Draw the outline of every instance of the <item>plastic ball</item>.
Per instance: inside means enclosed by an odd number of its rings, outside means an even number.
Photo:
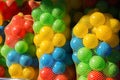
[[[82,23],[77,23],[73,29],[73,33],[76,37],[81,38],[82,38],[88,33],[88,29],[87,25],[86,25]]]
[[[60,33],[56,33],[53,38],[52,43],[53,41],[54,46],[59,47],[61,47],[65,45],[66,41],[66,39],[64,35]]]
[[[37,58],[39,59],[44,53],[40,48],[37,48],[36,53]]]
[[[2,66],[0,66],[0,77],[4,77],[5,75],[5,68]]]
[[[100,26],[98,25],[103,25],[105,22],[105,17],[103,13],[99,12],[93,12],[95,13],[91,14],[90,19],[90,23],[95,27]]]
[[[28,44],[24,41],[19,41],[15,44],[15,48],[16,52],[20,53],[21,54],[25,53],[28,49]]]
[[[73,37],[70,42],[70,45],[73,50],[78,51],[78,49],[82,48],[83,46],[83,42],[81,38]]]
[[[48,25],[52,25],[54,21],[54,17],[49,13],[42,13],[39,20],[40,20],[41,24]]]
[[[53,52],[54,48],[54,46],[52,42],[48,40],[45,40],[41,42],[40,47],[41,50],[46,53],[50,53]]]
[[[80,80],[86,80],[88,79],[84,76],[81,76],[77,79]]]
[[[102,71],[105,67],[106,64],[105,63],[104,59],[102,57],[98,56],[94,56],[90,59],[89,64],[92,70]]]
[[[105,57],[109,56],[111,54],[112,50],[111,46],[105,42],[101,42],[96,49],[96,54],[100,56]]]
[[[30,33],[27,33],[24,38],[24,39],[28,44],[32,44],[33,42],[34,34]]]
[[[112,63],[113,62],[108,62],[106,65],[106,66],[103,71],[104,74],[108,77],[114,77],[119,73],[119,69],[116,64]]]
[[[26,79],[33,79],[35,74],[35,71],[33,67],[25,67],[23,70],[23,77]]]
[[[61,33],[65,31],[66,27],[66,26],[64,21],[60,19],[56,19],[53,24],[52,27],[52,29],[56,32],[57,32]]]
[[[14,63],[18,63],[20,58],[20,55],[14,50],[13,50],[9,52],[7,56],[7,58],[10,62]]]
[[[39,60],[39,65],[43,65],[41,66],[46,67],[52,68],[54,64],[54,60],[52,56],[48,54],[45,54],[42,56],[41,57]]]
[[[35,23],[34,21],[33,28],[33,29],[35,33],[39,33],[40,30],[43,26],[40,21],[36,21]]]
[[[3,18],[1,12],[0,14],[0,25],[4,24],[3,23]]]
[[[1,35],[0,36],[0,45],[3,41],[3,39]]]
[[[92,71],[88,74],[88,78],[87,76],[88,80],[106,80],[105,77],[106,76],[102,73],[97,71]]]
[[[82,62],[80,62],[77,67],[77,72],[80,76],[81,75],[87,76],[90,71],[91,71],[91,69],[89,65],[89,64]]]
[[[12,64],[8,69],[10,75],[13,76],[21,76],[22,74],[22,70],[23,70],[21,65],[19,64]]]
[[[86,34],[83,39],[83,42],[84,46],[90,49],[91,49],[95,48],[98,44],[98,40],[96,36],[93,34]],[[94,43],[93,44],[93,42],[94,42]]]
[[[45,27],[42,27],[39,33],[39,38],[42,40],[46,40],[44,39],[48,40],[51,40],[54,34],[54,32],[51,27],[47,26],[43,26]]]
[[[32,59],[33,58],[27,55],[21,55],[19,62],[22,66],[31,66],[33,61]]]
[[[88,62],[92,56],[92,51],[89,49],[85,47],[81,48],[78,50],[78,52],[77,56],[80,61],[84,62]]]
[[[64,74],[60,74],[56,76],[54,80],[68,80],[67,76],[63,75]]]
[[[36,34],[34,37],[33,41],[36,46],[40,46],[41,41],[40,36],[40,34]]]
[[[98,27],[96,31],[96,35],[99,40],[101,40],[105,41],[110,39],[112,35],[112,30],[106,25],[102,25]]]
[[[106,78],[106,80],[116,80],[113,78],[108,78],[110,77]]]
[[[30,56],[35,57],[36,55],[35,54],[36,50],[36,46],[32,44],[31,45],[30,44],[27,52]]]
[[[62,48],[55,48],[52,54],[52,56],[55,60],[60,61],[64,60],[66,56],[65,50]]]
[[[65,64],[61,62],[59,62],[57,61],[54,65],[52,69],[52,71],[56,74],[61,74],[65,72],[66,68]]]
[[[77,52],[74,52],[72,55],[72,59],[74,63],[78,64],[80,61],[77,56]]]

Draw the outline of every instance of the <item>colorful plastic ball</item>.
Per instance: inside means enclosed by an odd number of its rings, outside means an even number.
[[[89,65],[89,64],[82,62],[81,62],[77,65],[77,69],[76,69],[78,74],[81,75],[87,76],[88,74],[91,70],[90,66]]]
[[[40,20],[41,24],[48,25],[52,25],[54,21],[54,17],[49,13],[42,13],[39,20]]]
[[[36,46],[40,46],[41,41],[40,36],[40,34],[36,34],[34,37],[33,41],[35,45]]]
[[[60,74],[56,76],[54,80],[68,80],[67,76],[62,74]]]
[[[32,13],[31,13],[33,18],[35,21],[39,21],[39,19],[41,15],[43,12],[40,8],[35,8],[37,9],[33,9]]]
[[[28,44],[24,41],[19,41],[15,44],[15,48],[16,52],[20,53],[21,54],[25,53],[28,49]]]
[[[70,42],[70,45],[73,50],[78,51],[78,49],[82,48],[83,46],[83,42],[81,38],[73,37]]]
[[[53,7],[52,14],[55,18],[59,18],[60,19],[64,17],[65,13],[65,12],[62,8],[58,7],[55,7],[54,9]]]
[[[106,78],[106,80],[116,80],[113,78],[108,78],[110,77]]]
[[[89,64],[92,70],[102,71],[105,67],[106,64],[105,63],[104,59],[102,57],[98,56],[94,56],[90,59]]]
[[[36,51],[36,55],[38,59],[45,53],[39,48],[37,48]]]
[[[84,46],[90,49],[92,49],[98,46],[98,40],[96,36],[97,35],[91,34],[86,34],[83,39],[83,42]]]
[[[4,57],[0,55],[0,65],[4,66],[5,68],[6,64],[6,61]]]
[[[42,64],[43,67],[47,67],[52,68],[54,64],[54,60],[52,56],[48,54],[45,54],[42,56],[41,57],[39,60],[39,64]]]
[[[23,78],[28,79],[33,79],[35,75],[35,71],[33,67],[25,67],[23,70]]]
[[[10,76],[21,76],[22,74],[22,70],[23,70],[21,65],[19,64],[14,63],[16,64],[12,64],[8,69]]]
[[[73,29],[73,33],[75,36],[79,38],[83,38],[88,32],[88,28],[86,24],[81,23],[77,23]]]
[[[33,42],[34,34],[30,33],[27,33],[24,38],[24,39],[28,44],[32,44]]]
[[[39,75],[42,79],[43,80],[54,80],[55,75],[52,70],[51,68],[45,67],[42,69],[41,68]],[[41,79],[40,78],[40,80],[41,80]]]
[[[112,63],[113,62],[108,62],[106,65],[106,66],[103,71],[104,74],[108,77],[114,77],[119,73],[119,69],[116,64]]]
[[[87,80],[87,78],[86,77],[82,75],[82,76],[79,77],[78,80]]]
[[[39,33],[40,30],[43,26],[40,21],[35,21],[33,25],[33,29],[35,33]]]
[[[78,64],[80,61],[77,56],[77,52],[74,52],[72,55],[72,59],[74,63]]]
[[[5,75],[5,68],[2,66],[0,66],[0,77],[4,77]]]
[[[35,52],[36,54],[36,46],[32,44],[31,45],[30,44],[27,52],[30,56],[35,57],[36,56]]]
[[[3,23],[3,17],[0,11],[0,25],[4,24]]]
[[[61,33],[56,33],[53,38],[52,43],[53,41],[54,46],[59,47],[61,47],[65,45],[66,41],[66,40],[65,36]]]
[[[107,43],[105,42],[101,42],[96,49],[96,54],[100,56],[105,57],[109,56],[111,54],[112,50],[111,46]]]
[[[52,29],[56,32],[57,32],[61,33],[65,31],[66,27],[66,26],[64,21],[60,19],[56,19],[53,24],[52,27]]]
[[[102,73],[98,71],[92,71],[88,74],[88,78],[87,76],[88,80],[106,80],[105,75]]]
[[[112,35],[112,31],[111,28],[110,28],[106,25],[102,25],[98,27],[96,31],[96,35],[99,40],[101,40],[105,41],[110,39]]]
[[[55,60],[60,61],[64,60],[66,56],[66,53],[64,49],[62,48],[58,48],[60,47],[56,48],[55,48],[52,54],[52,56]]]
[[[65,72],[66,68],[65,64],[63,62],[59,62],[57,61],[54,65],[52,69],[52,71],[56,74],[61,74]]]
[[[80,61],[84,62],[88,62],[92,56],[92,51],[89,49],[85,47],[81,48],[78,50],[78,52],[77,56]]]
[[[47,40],[43,40],[40,44],[40,48],[43,52],[48,53],[49,53],[53,52],[54,48],[54,46],[52,42],[52,41]]]
[[[13,50],[9,52],[7,56],[7,58],[10,62],[14,63],[18,63],[20,58],[20,55],[14,50]]]
[[[54,32],[51,27],[47,26],[43,26],[40,31],[39,34],[40,34],[39,37],[41,40],[51,40],[53,38]]]
[[[100,26],[98,25],[103,25],[105,22],[105,17],[103,13],[99,12],[93,12],[95,13],[91,14],[90,19],[90,23],[95,27]]]

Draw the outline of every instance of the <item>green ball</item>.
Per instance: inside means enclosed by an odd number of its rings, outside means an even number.
[[[24,2],[24,0],[15,0],[18,6],[22,6]]]
[[[78,52],[77,56],[80,61],[85,62],[89,62],[89,61],[92,56],[92,51],[89,49],[85,47],[81,48],[78,50]]]
[[[10,46],[4,45],[3,46],[1,49],[1,55],[5,58],[6,58],[8,54],[12,49],[13,48],[8,47]]]
[[[113,62],[108,62],[104,70],[103,71],[104,74],[108,77],[114,77],[119,73],[119,69],[116,64],[112,63]]]
[[[105,63],[104,59],[102,57],[98,56],[94,56],[90,59],[89,63],[90,67],[94,70],[101,71],[104,69],[106,64]]]
[[[77,67],[77,72],[80,76],[81,75],[87,76],[90,71],[91,71],[91,69],[89,65],[89,64],[82,62],[80,62]]]
[[[33,57],[37,56],[36,55],[35,52],[36,54],[36,46],[31,44],[29,47],[27,52],[28,54],[29,55]]]
[[[60,32],[61,33],[65,31],[66,27],[65,22],[63,20],[59,19],[55,20],[52,26],[52,29],[56,32]]]
[[[41,24],[46,25],[50,25],[51,26],[52,25],[54,21],[54,17],[49,13],[43,13],[42,15],[41,13],[40,20]]]
[[[36,21],[35,23],[34,21],[33,28],[33,29],[35,33],[39,33],[40,30],[43,26],[40,21]]]
[[[16,52],[20,53],[21,54],[25,53],[28,49],[28,44],[24,41],[19,41],[15,44],[15,48]]]
[[[0,65],[4,66],[5,67],[6,66],[6,62],[5,58],[0,58]]]
[[[27,33],[25,36],[24,40],[29,44],[33,44],[33,42],[34,34],[32,33]]]
[[[31,13],[34,20],[35,21],[39,21],[39,18],[43,12],[40,8],[36,8],[32,10],[32,13]]]
[[[86,80],[88,79],[84,76],[81,76],[77,79],[80,80]]]

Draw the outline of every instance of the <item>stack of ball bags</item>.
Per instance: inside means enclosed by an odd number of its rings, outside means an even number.
[[[119,44],[119,38],[118,33],[120,30],[120,23],[117,19],[112,17],[112,15],[99,12],[95,11],[91,11],[91,12],[83,16],[79,21],[74,27],[72,32],[73,32],[72,38],[70,42],[71,48],[73,49],[73,53],[72,58],[76,66],[77,78],[77,80],[119,80],[119,79],[115,77],[117,76],[119,72],[119,68],[117,64],[118,64],[120,60],[120,56],[119,51],[120,51]]]
[[[75,80],[75,73],[72,59],[72,51],[70,47],[70,28],[69,30],[70,22],[70,17],[66,12],[65,5],[65,1],[63,0],[54,0],[56,1],[48,0],[42,0],[40,6],[32,11],[32,16],[34,20],[33,29],[35,33],[34,39],[34,43],[36,46],[36,54],[38,58],[39,62],[39,71],[38,80]]]

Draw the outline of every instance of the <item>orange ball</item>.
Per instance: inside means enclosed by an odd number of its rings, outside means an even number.
[[[65,75],[61,74],[59,76],[58,74],[54,80],[68,80],[68,79]]]
[[[116,80],[113,78],[106,78],[106,80]]]

